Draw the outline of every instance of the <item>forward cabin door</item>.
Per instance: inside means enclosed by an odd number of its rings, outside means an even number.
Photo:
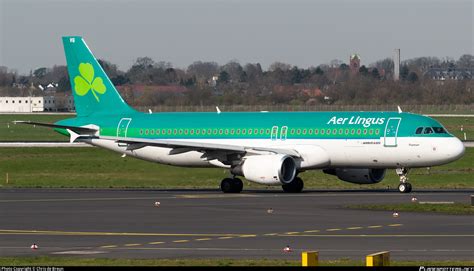
[[[401,119],[402,118],[389,118],[385,128],[384,137],[384,146],[387,147],[396,147],[397,145],[397,138],[398,130]]]

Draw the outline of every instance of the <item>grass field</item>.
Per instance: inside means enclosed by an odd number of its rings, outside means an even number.
[[[398,204],[367,204],[349,205],[344,207],[352,209],[380,210],[391,211],[416,212],[429,212],[450,214],[461,215],[474,215],[474,208],[469,204],[453,203],[455,204],[432,204],[410,203],[402,203]]]
[[[49,128],[18,124],[12,124],[12,121],[17,120],[27,120],[31,121],[52,123],[62,119],[75,117],[72,115],[66,115],[54,114],[40,115],[36,114],[26,115],[12,115],[6,114],[4,115],[0,115],[0,141],[68,141],[66,137],[60,135]],[[436,117],[435,119],[439,120],[448,130],[450,132],[459,138],[464,139],[463,133],[466,132],[467,138],[469,140],[474,140],[474,117]],[[461,125],[464,131],[461,133]]]
[[[74,117],[75,115],[46,114],[34,114],[28,115],[18,114],[14,115],[4,114],[6,115],[0,114],[0,141],[68,141],[68,138],[61,135],[53,131],[53,129],[44,127],[19,124],[13,124],[12,122],[17,120],[53,123],[62,119]]]
[[[8,257],[0,258],[0,266],[301,266],[301,261],[297,260],[273,259],[119,259],[87,258],[55,257],[43,256],[41,257]],[[393,261],[389,262],[391,266],[470,266],[474,265],[474,261]],[[338,259],[336,260],[322,260],[318,263],[322,266],[364,266],[366,262],[347,259]]]
[[[122,158],[120,154],[97,148],[0,148],[0,187],[44,187],[67,188],[207,188],[218,189],[221,179],[228,176],[227,169],[180,168],[152,163],[128,157]],[[414,187],[414,192],[418,188],[443,188],[447,189],[464,188],[474,188],[473,166],[474,156],[474,148],[467,148],[464,157],[454,163],[429,169],[425,168],[411,170],[410,175],[410,181]],[[325,174],[320,171],[310,171],[299,174],[304,179],[306,189],[377,189],[390,187],[395,189],[400,181],[393,170],[388,170],[386,177],[381,183],[370,185],[360,185],[348,183],[339,180],[334,176]],[[245,189],[280,189],[277,187],[268,187],[244,181]],[[6,183],[6,176],[8,172],[8,183]]]

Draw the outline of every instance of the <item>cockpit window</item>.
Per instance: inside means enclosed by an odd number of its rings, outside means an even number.
[[[432,128],[430,127],[426,127],[424,130],[424,134],[432,134],[433,132]]]
[[[432,127],[435,133],[441,134],[445,134],[447,133],[445,129],[442,127]]]
[[[418,127],[416,130],[416,134],[421,134],[423,130],[423,127]]]

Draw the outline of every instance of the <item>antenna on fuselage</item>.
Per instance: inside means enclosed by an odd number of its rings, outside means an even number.
[[[397,105],[398,111],[398,113],[402,113],[403,112],[401,108],[399,108],[401,107]]]
[[[217,113],[220,114],[221,112],[221,111],[217,105],[216,107]]]

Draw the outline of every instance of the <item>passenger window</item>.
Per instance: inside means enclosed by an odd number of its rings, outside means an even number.
[[[421,134],[423,130],[423,127],[418,127],[416,130],[416,134]]]
[[[186,136],[188,133],[188,129],[185,129],[184,132]]]
[[[376,135],[379,135],[380,131],[381,130],[377,129],[375,131]]]
[[[357,134],[360,135],[361,133],[361,129],[357,129]]]
[[[190,132],[191,135],[195,134],[194,133],[194,129],[191,129]]]
[[[264,135],[262,134],[264,134],[264,129],[260,129],[260,134]]]
[[[224,134],[223,133],[223,129],[220,129],[219,132],[220,135]]]
[[[214,129],[213,132],[214,135],[218,134],[217,133],[217,129]]]
[[[251,135],[252,133],[252,129],[248,129],[248,134]]]
[[[343,131],[342,127],[340,130],[339,128],[339,134],[342,135]]]
[[[303,135],[306,135],[307,129],[303,129]]]
[[[143,129],[140,129],[140,135],[143,135]]]
[[[179,129],[179,133],[180,135],[183,134],[183,129]]]
[[[240,129],[237,129],[237,133],[239,136],[240,132]]]
[[[330,135],[331,134],[331,130],[329,129],[327,129],[326,134]]]
[[[229,129],[225,129],[225,135],[228,135],[229,133]]]
[[[316,128],[314,131],[315,134],[318,134],[319,132],[318,128],[317,130]]]
[[[325,130],[323,129],[321,129],[321,134],[325,135],[323,134],[325,134]]]
[[[308,131],[311,136],[313,134],[313,130],[311,129],[308,130]]]
[[[232,129],[231,129],[230,133],[232,134],[230,135],[234,135],[234,131],[236,130]]]
[[[301,133],[301,129],[298,129],[297,132],[298,135],[302,134]]]
[[[333,134],[336,135],[337,133],[337,129],[333,129]]]
[[[295,134],[295,129],[291,129],[291,133],[292,135]]]
[[[349,129],[345,129],[345,135],[348,135],[349,133]]]
[[[355,129],[351,129],[351,135],[354,135],[355,133]]]
[[[432,128],[430,127],[426,127],[424,131],[424,134],[432,134],[433,132]]]
[[[156,131],[157,136],[158,135],[160,134],[160,130],[158,128]]]
[[[266,129],[266,135],[270,135],[270,129]]]
[[[151,129],[150,133],[152,134],[150,135],[154,135],[154,131],[156,130],[152,129]]]
[[[254,134],[258,134],[258,129],[254,129]]]

